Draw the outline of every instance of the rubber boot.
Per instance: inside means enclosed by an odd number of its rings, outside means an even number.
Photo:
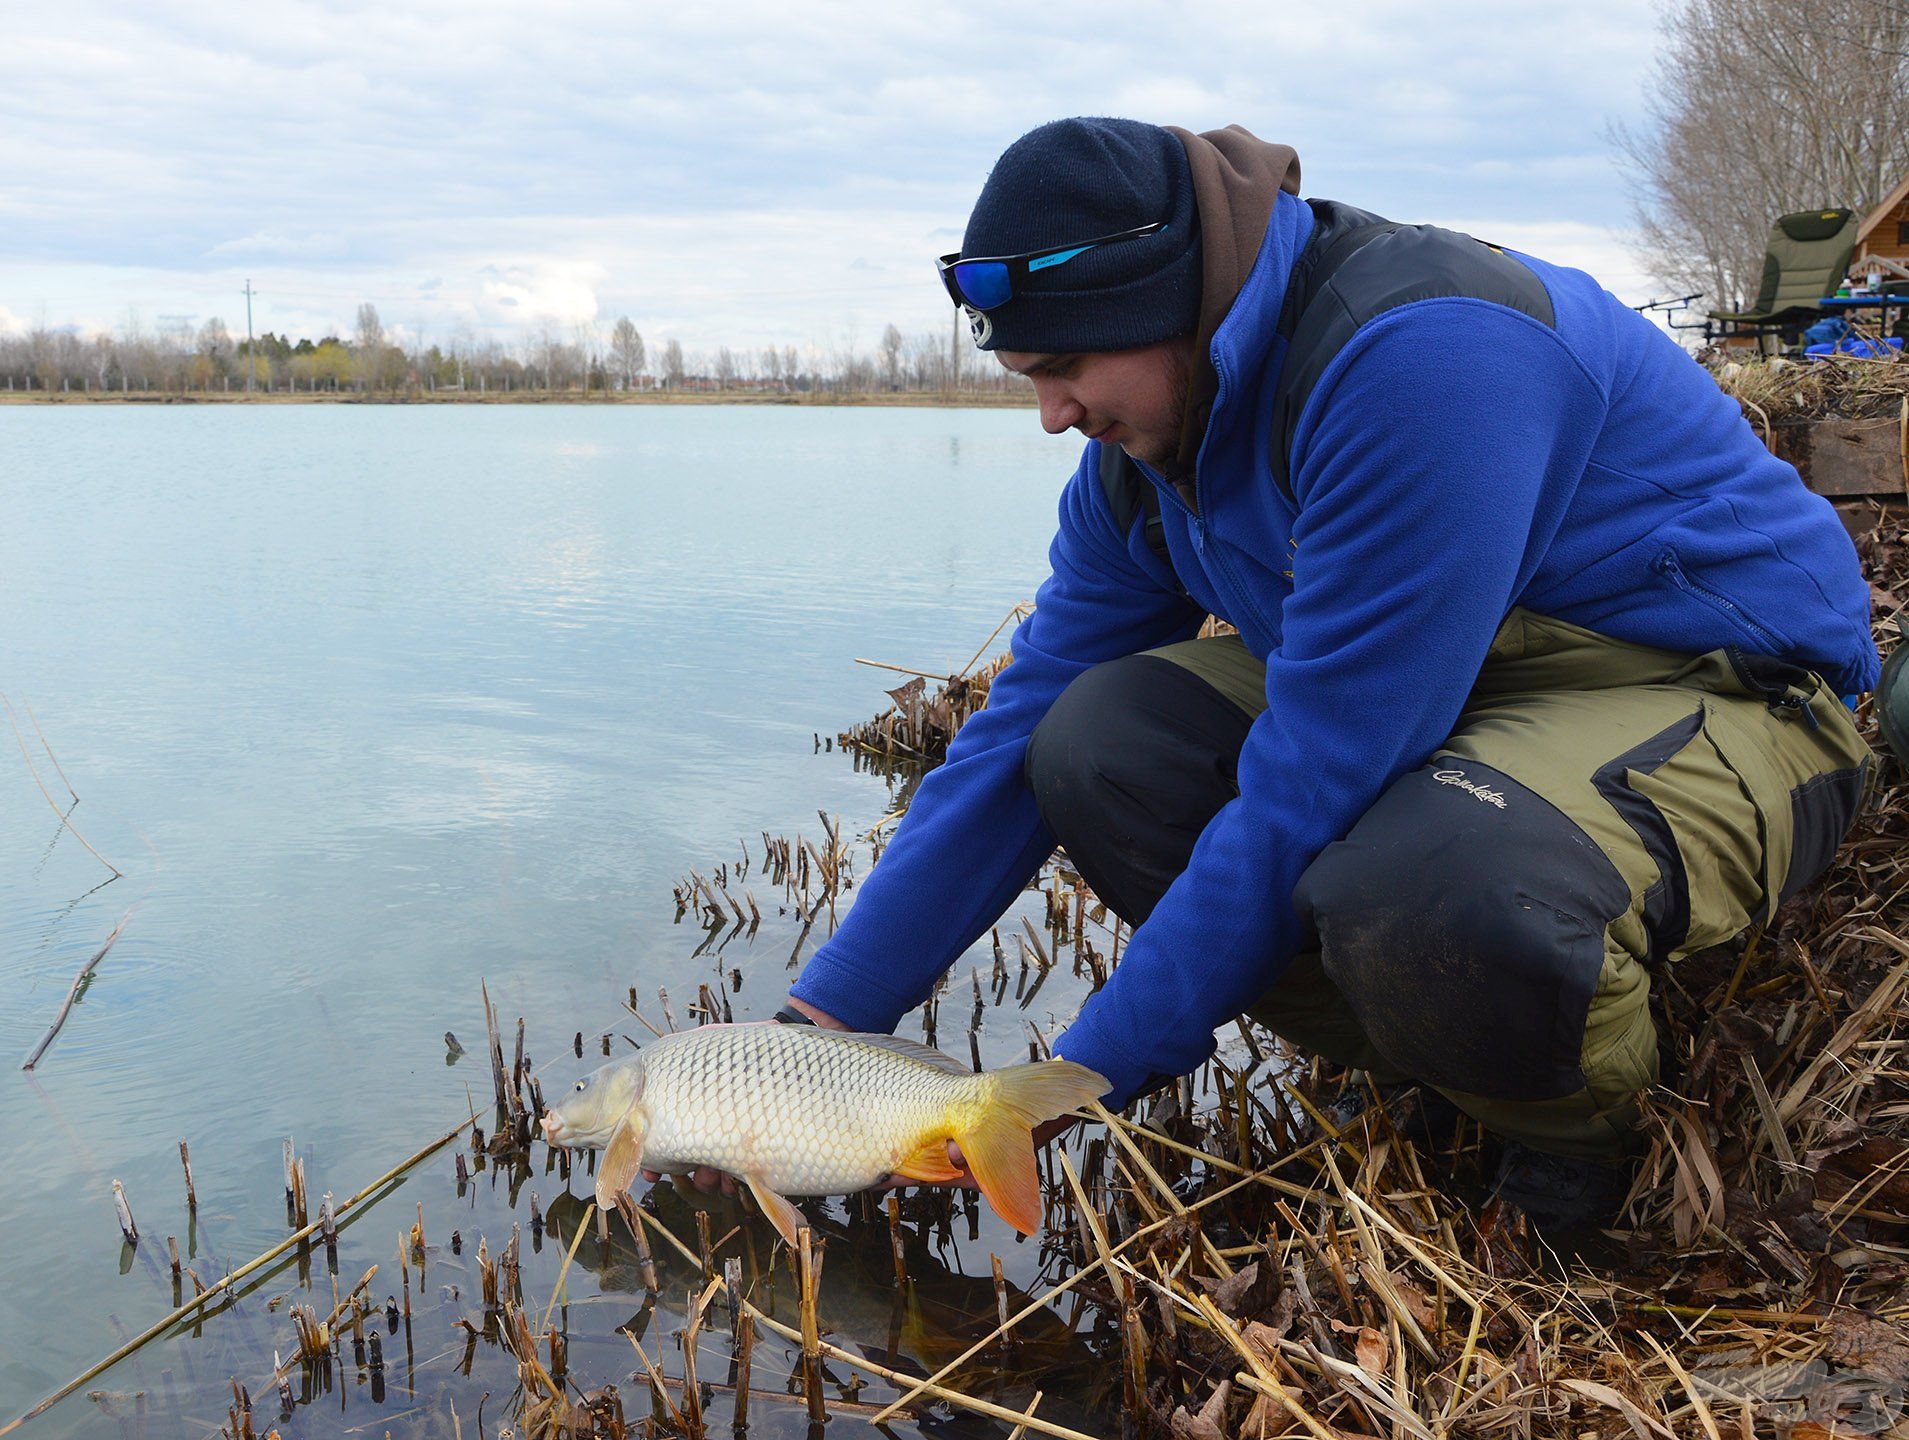
[[[1538,1229],[1556,1231],[1612,1224],[1630,1191],[1636,1169],[1633,1162],[1610,1164],[1538,1151],[1518,1140],[1506,1140],[1491,1193],[1522,1211]]]
[[[1909,621],[1899,618],[1897,622],[1899,641],[1886,661],[1875,695],[1875,707],[1883,737],[1901,767],[1909,772]]]

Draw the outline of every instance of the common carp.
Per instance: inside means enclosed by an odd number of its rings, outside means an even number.
[[[676,1172],[706,1164],[741,1179],[784,1238],[793,1244],[802,1218],[784,1196],[842,1194],[864,1189],[888,1175],[924,1182],[951,1181],[962,1173],[948,1160],[947,1142],[954,1140],[990,1205],[1023,1235],[1035,1233],[1042,1215],[1031,1133],[1034,1126],[1097,1099],[1110,1088],[1102,1076],[1076,1062],[1034,1061],[978,1074],[938,1051],[898,1037],[780,1024],[708,1025],[668,1035],[629,1059],[605,1065],[582,1079],[542,1119],[550,1144],[604,1149],[595,1184],[598,1205],[607,1210],[642,1168]]]

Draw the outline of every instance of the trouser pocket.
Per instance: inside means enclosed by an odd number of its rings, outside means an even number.
[[[1753,907],[1753,918],[1767,922],[1777,909],[1825,872],[1862,807],[1875,762],[1849,711],[1815,674],[1776,662],[1740,656],[1727,657],[1740,690],[1722,686],[1705,700],[1705,733],[1758,818],[1760,903]]]
[[[1435,1086],[1498,1099],[1539,1100],[1571,1095],[1586,1085],[1581,1063],[1587,1023],[1604,964],[1606,926],[1629,906],[1632,893],[1613,864],[1573,820],[1509,774],[1477,760],[1444,755],[1395,783],[1342,841],[1327,848],[1303,876],[1294,898],[1301,914],[1318,932],[1324,973],[1340,991],[1378,1053],[1405,1073]]]

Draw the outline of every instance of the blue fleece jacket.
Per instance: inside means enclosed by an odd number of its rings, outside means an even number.
[[[1058,1040],[1055,1051],[1104,1073],[1122,1104],[1154,1075],[1191,1073],[1213,1050],[1213,1033],[1276,981],[1304,938],[1291,900],[1298,877],[1398,776],[1423,764],[1452,730],[1502,617],[1516,605],[1626,640],[1693,654],[1730,646],[1810,665],[1846,695],[1873,688],[1880,668],[1868,627],[1868,592],[1852,545],[1830,506],[1768,452],[1708,375],[1668,338],[1581,273],[1520,255],[1549,289],[1556,328],[1501,305],[1461,298],[1424,299],[1386,312],[1360,329],[1316,386],[1294,433],[1289,504],[1267,466],[1271,398],[1285,344],[1274,332],[1289,273],[1312,228],[1308,206],[1280,193],[1256,263],[1210,346],[1219,387],[1199,453],[1192,508],[1157,475],[1172,566],[1200,606],[1233,623],[1267,669],[1267,708],[1251,727],[1238,763],[1239,795],[1209,822],[1186,868],[1132,938],[1115,973]],[[1067,683],[1096,663],[1191,636],[1198,621],[1137,527],[1122,535],[1107,506],[1092,442],[1062,496],[1051,568],[984,710],[966,725],[915,801],[840,929],[809,961],[792,993],[859,1029],[888,1032],[1003,910],[1054,847],[1022,775],[1027,738]]]

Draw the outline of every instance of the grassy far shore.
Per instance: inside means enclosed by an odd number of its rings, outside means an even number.
[[[199,404],[447,404],[704,405],[708,404],[981,408],[1034,408],[1032,389],[1024,391],[878,392],[648,391],[627,392],[563,390],[524,390],[483,392],[407,390],[380,392],[263,392],[223,391],[117,392],[0,391],[0,404],[29,405],[97,404],[128,405]]]

